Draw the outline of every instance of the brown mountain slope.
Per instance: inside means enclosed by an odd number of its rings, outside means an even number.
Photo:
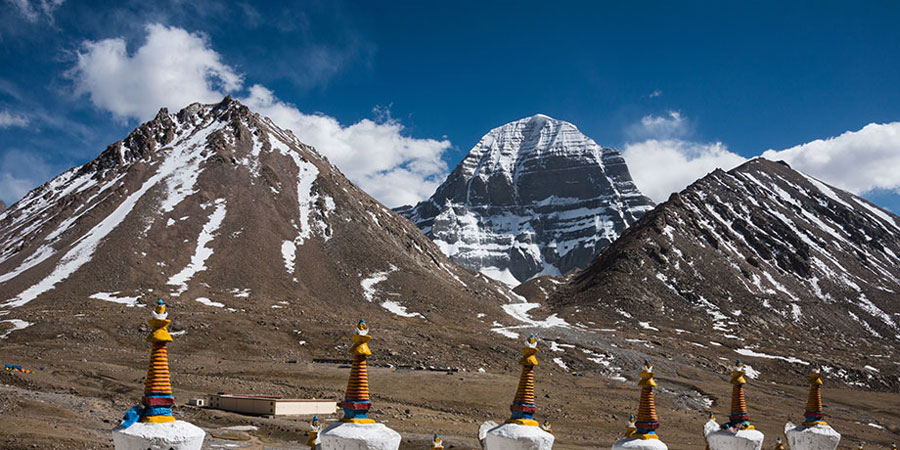
[[[331,356],[332,342],[362,315],[383,335],[394,336],[397,341],[385,342],[400,363],[459,365],[465,355],[473,366],[483,359],[474,349],[498,337],[487,328],[494,318],[505,316],[498,306],[511,301],[505,288],[455,265],[417,228],[358,189],[315,150],[230,98],[216,105],[192,105],[173,115],[164,110],[124,139],[108,147],[97,159],[63,174],[35,190],[0,215],[0,316],[0,333],[9,332],[8,341],[35,345],[61,336],[78,341],[110,341],[139,347],[133,333],[147,311],[127,305],[145,305],[162,296],[180,313],[176,326],[186,329],[183,345],[218,352],[225,350],[252,353],[274,348]],[[413,340],[448,344],[437,336],[455,334],[454,345],[468,349],[450,354],[430,347],[414,354]]]
[[[777,366],[792,372],[802,372],[804,363],[823,361],[833,377],[854,385],[883,389],[898,388],[896,349],[900,336],[897,325],[900,320],[900,219],[865,201],[790,169],[786,164],[756,159],[728,172],[717,170],[674,195],[631,227],[587,268],[550,295],[552,309],[571,321],[594,322],[597,327],[630,328],[677,350],[715,366],[717,359],[744,358],[751,363]],[[538,286],[523,286],[516,291],[535,295],[549,283]]]

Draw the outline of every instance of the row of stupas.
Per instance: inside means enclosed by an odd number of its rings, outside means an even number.
[[[765,436],[751,424],[744,389],[746,382],[746,368],[739,359],[731,372],[732,396],[731,411],[728,421],[720,425],[715,422],[715,417],[710,413],[710,419],[704,427],[704,435],[710,450],[761,450]],[[798,426],[790,422],[785,423],[784,433],[792,450],[835,450],[842,436],[824,421],[821,391],[821,366],[813,365],[809,380],[810,389],[803,423]],[[781,438],[777,438],[776,449],[784,449]]]
[[[151,344],[150,360],[141,403],[126,412],[123,422],[112,432],[117,450],[200,450],[206,433],[192,424],[174,419],[172,412],[174,403],[168,365],[167,344],[173,340],[168,331],[170,321],[163,301],[159,300],[148,321],[151,331],[146,340]],[[360,320],[352,337],[353,343],[349,351],[353,360],[344,399],[337,404],[343,411],[343,418],[324,429],[315,416],[307,443],[310,448],[324,450],[397,450],[401,441],[400,434],[369,417],[371,402],[368,382],[367,357],[372,354],[368,344],[372,338],[365,320]],[[511,415],[502,425],[486,421],[478,432],[484,450],[551,450],[555,439],[548,420],[541,424],[535,419],[535,368],[538,364],[536,337],[531,333],[522,350],[523,356],[519,361],[522,369],[514,399],[510,407]],[[750,423],[744,388],[747,382],[745,366],[738,360],[731,373],[732,394],[731,411],[728,421],[719,425],[712,414],[703,428],[708,450],[762,450],[764,435]],[[798,425],[788,422],[784,431],[792,450],[836,450],[841,436],[824,421],[821,391],[822,382],[820,366],[814,365],[809,378],[810,390],[803,423]],[[614,443],[612,450],[668,450],[657,434],[660,423],[655,406],[654,389],[657,385],[651,363],[645,360],[638,385],[641,389],[637,417],[632,416],[623,438]],[[432,450],[443,450],[441,438],[434,434]],[[776,449],[784,449],[779,437]]]

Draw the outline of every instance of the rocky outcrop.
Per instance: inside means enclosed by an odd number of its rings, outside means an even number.
[[[431,197],[413,207],[407,206],[396,210],[410,219],[448,255],[458,263],[510,284],[517,284],[538,275],[558,275],[586,265],[653,205],[650,199],[642,195],[633,182],[623,158],[615,149],[600,146],[583,134],[572,124],[542,115],[536,115],[495,128],[482,138]]]

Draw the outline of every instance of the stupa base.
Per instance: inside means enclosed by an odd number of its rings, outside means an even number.
[[[149,423],[137,422],[126,428],[117,428],[112,431],[115,450],[200,450],[206,434],[204,430],[190,423],[183,421],[175,421],[167,423]]]
[[[668,450],[668,446],[658,439],[646,439],[631,437],[628,438],[625,438],[618,441],[613,445],[612,450],[628,449],[629,450]]]
[[[706,439],[711,450],[761,450],[765,436],[760,431],[747,429],[738,431],[736,434],[729,431],[720,429],[707,434]]]
[[[512,423],[506,423],[488,430],[484,438],[483,445],[485,450],[551,450],[555,438],[552,434],[547,432],[536,426],[523,425]]]
[[[401,440],[400,434],[381,423],[370,423],[366,424],[347,422],[338,422],[329,426],[318,435],[318,445],[323,450],[398,450]]]
[[[796,426],[790,422],[785,423],[785,433],[791,450],[836,450],[842,436],[829,425],[816,425],[808,427],[802,425]]]

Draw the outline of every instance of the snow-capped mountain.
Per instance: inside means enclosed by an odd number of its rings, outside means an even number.
[[[896,373],[897,345],[900,340],[900,219],[863,199],[791,169],[785,164],[756,158],[730,171],[715,170],[645,215],[583,271],[550,296],[554,311],[599,323],[624,322],[659,339],[670,334],[678,343],[699,336],[699,347],[716,346],[746,356],[751,361],[774,360],[799,364],[814,361],[844,361],[845,379],[862,383],[875,377],[896,387],[896,378],[879,376],[879,371]],[[686,346],[685,351],[695,353],[701,350]]]
[[[401,207],[396,210],[409,218],[454,261],[511,285],[517,284],[538,275],[556,275],[584,267],[625,229],[653,206],[652,201],[641,194],[633,182],[623,158],[615,149],[600,146],[570,123],[539,114],[493,129],[481,139],[430,198],[414,206]]]
[[[362,317],[379,322],[380,329],[417,327],[420,333],[450,333],[458,327],[456,318],[482,312],[487,336],[492,318],[505,315],[499,306],[510,301],[505,287],[454,264],[416,227],[357,188],[323,157],[292,135],[228,97],[216,105],[192,104],[174,115],[164,110],[87,164],[69,170],[31,192],[0,215],[0,335],[15,327],[9,338],[31,341],[54,338],[60,331],[82,328],[74,310],[120,323],[123,317],[160,296],[169,300],[183,322],[213,314],[229,322],[247,321],[250,325],[237,327],[250,344],[269,334],[270,342],[295,342],[298,333]],[[115,334],[117,327],[109,325],[98,332]],[[315,348],[327,353],[330,343]]]

